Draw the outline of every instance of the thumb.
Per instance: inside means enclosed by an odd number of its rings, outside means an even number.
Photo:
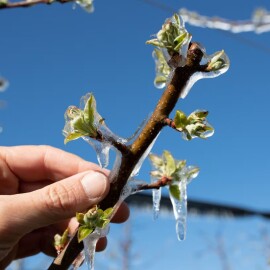
[[[76,212],[84,211],[91,206],[100,202],[106,195],[109,189],[109,183],[108,179],[103,173],[95,171],[87,171],[89,172],[80,173],[66,179],[62,180],[38,190],[32,192],[7,196],[3,201],[1,209],[4,209],[4,218],[0,222],[0,234],[6,233],[1,228],[6,227],[9,233],[15,233],[19,237],[35,229],[55,223],[74,216]],[[1,226],[4,220],[6,220],[6,226]]]

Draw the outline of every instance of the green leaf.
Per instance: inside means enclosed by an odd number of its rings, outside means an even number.
[[[107,219],[105,220],[104,221],[102,228],[103,229],[109,224],[110,220]]]
[[[86,102],[84,110],[84,118],[87,123],[91,126],[95,125],[94,124],[95,105],[96,101],[95,103],[95,99],[93,95],[94,94],[90,94],[90,96]]]
[[[177,171],[181,171],[186,165],[186,160],[179,160],[181,161],[177,161],[176,164],[176,169]]]
[[[187,124],[187,118],[184,112],[183,112],[179,110],[177,110],[174,118],[174,122],[177,129],[182,129],[180,130],[184,129]]]
[[[164,150],[163,155],[164,157],[166,162],[166,166],[165,169],[167,176],[171,176],[175,171],[176,170],[175,161],[173,157],[170,153],[171,152],[165,151]]]
[[[103,216],[103,217],[107,218],[111,216],[114,210],[112,207],[110,208],[108,208],[104,211]]]
[[[194,114],[199,118],[203,120],[206,120],[204,119],[208,116],[209,112],[205,110],[197,110],[199,111],[195,111]]]
[[[154,39],[146,41],[146,45],[147,44],[159,47],[160,45],[160,43],[158,39]]]
[[[157,76],[154,81],[155,84],[158,85],[164,83],[168,82],[167,81],[167,78],[164,76]]]
[[[78,241],[79,243],[89,235],[93,232],[94,229],[92,228],[90,228],[86,226],[80,226],[78,230]]]
[[[174,39],[174,43],[178,44],[174,47],[175,52],[176,51],[179,51],[180,47],[182,46],[185,41],[187,36],[188,36],[188,33],[186,32],[180,35]]]
[[[161,165],[162,167],[164,163],[163,160],[163,159],[158,156],[153,154],[149,154],[149,156],[148,156],[152,164],[156,169],[160,169]]]
[[[181,199],[181,193],[178,185],[170,185],[169,188],[170,194],[176,199],[180,201]]]
[[[176,12],[173,16],[175,20],[177,25],[180,26],[181,25],[180,22],[180,18],[178,14]]]
[[[61,237],[60,244],[65,245],[67,242],[69,237],[67,236],[69,236],[69,232],[67,228],[62,235]]]
[[[100,220],[97,220],[95,224],[96,226],[96,227],[100,228],[104,228],[104,226],[105,228],[104,223],[107,221],[103,219],[98,219]]]
[[[74,140],[75,140],[83,136],[81,133],[73,132],[71,133],[69,133],[66,137],[64,141],[64,144],[66,144],[71,141]]]
[[[187,169],[186,176],[187,180],[191,180],[197,177],[199,173],[200,170],[199,167],[193,166],[188,166]]]
[[[78,222],[79,223],[83,225],[85,224],[84,219],[84,214],[82,213],[78,213],[77,211],[76,216],[76,218]]]

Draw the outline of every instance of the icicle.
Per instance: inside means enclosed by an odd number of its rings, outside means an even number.
[[[158,217],[160,208],[160,204],[161,198],[162,188],[158,188],[160,189],[152,189],[152,193],[153,209],[153,217],[155,221]],[[156,182],[156,180],[153,176],[151,179],[151,182]]]
[[[103,168],[107,167],[109,163],[109,153],[111,146],[107,143],[100,142],[95,140],[88,137],[83,136],[83,139],[93,147],[96,152],[97,158],[100,166]]]
[[[109,230],[109,226],[105,227],[107,228],[101,229],[97,228],[96,230],[83,240],[85,257],[86,262],[88,269],[89,270],[94,270],[94,261],[96,245],[99,238],[104,237],[108,234]]]
[[[186,230],[187,210],[187,182],[185,178],[184,178],[180,181],[179,186],[181,199],[177,200],[175,197],[170,194],[170,199],[172,203],[174,212],[174,214],[176,221],[176,231],[177,237],[179,241],[184,240],[186,236]]]
[[[89,270],[94,270],[94,261],[96,245],[99,238],[95,233],[93,233],[88,236],[90,237],[88,237],[83,240],[84,244],[85,258],[88,269]]]

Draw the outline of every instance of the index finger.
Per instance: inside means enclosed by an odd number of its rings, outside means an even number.
[[[59,149],[48,146],[14,146],[12,147],[0,147],[0,155],[3,159],[12,173],[22,180],[27,181],[48,180],[55,181],[60,180],[81,172],[89,170],[101,171],[107,175],[109,173],[102,169],[96,164],[88,162],[77,156]]]

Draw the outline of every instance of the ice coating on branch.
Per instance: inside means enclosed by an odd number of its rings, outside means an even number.
[[[169,83],[174,72],[177,67],[184,67],[187,63],[187,59],[192,37],[185,28],[184,22],[180,16],[174,13],[174,16],[166,20],[161,29],[157,34],[155,38],[146,42],[157,47],[153,52],[156,68],[156,76],[153,84],[158,88],[164,88]],[[229,67],[229,60],[223,50],[210,56],[206,55],[204,48],[200,48],[204,55],[204,56],[201,62],[201,67],[198,67],[198,71],[190,78],[180,96],[181,98],[185,98],[196,81],[203,78],[214,78],[227,71]]]
[[[137,175],[138,175],[140,169],[144,161],[149,154],[155,143],[159,134],[158,134],[152,142],[148,147],[137,163],[131,174],[131,178]]]
[[[153,217],[155,221],[158,218],[160,209],[160,204],[162,192],[162,188],[158,188],[160,189],[152,189],[152,193],[153,209]],[[156,180],[155,178],[151,177],[151,181],[153,184]]]
[[[196,82],[201,79],[208,78],[214,78],[226,72],[229,68],[230,63],[229,59],[226,54],[223,50],[209,56],[205,53],[205,49],[201,49],[204,53],[204,57],[202,58],[201,65],[203,66],[207,66],[204,71],[199,71],[194,73],[189,80],[186,85],[180,96],[180,97],[184,99],[188,94],[190,90],[195,83]]]
[[[109,226],[103,229],[97,228],[96,228],[94,232],[92,233],[87,237],[83,240],[85,257],[86,262],[88,269],[89,270],[94,270],[94,262],[96,245],[99,238],[103,237],[107,235],[109,230]]]
[[[94,9],[93,0],[76,0],[76,4],[77,4],[87,12],[90,13],[94,12]]]

